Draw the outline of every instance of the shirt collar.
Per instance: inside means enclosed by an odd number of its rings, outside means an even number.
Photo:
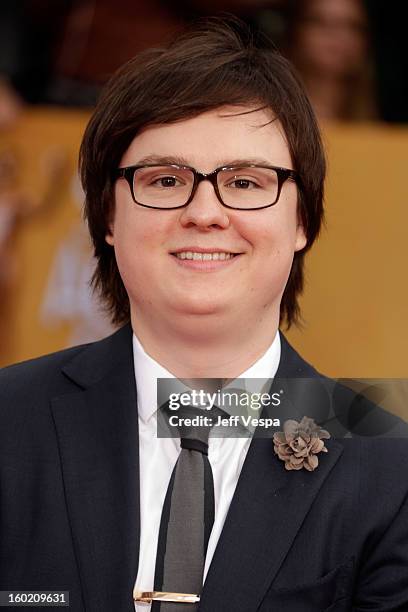
[[[133,347],[135,375],[137,392],[138,412],[142,421],[146,423],[153,415],[157,410],[157,378],[175,378],[172,374],[145,352],[144,348],[135,334],[133,334]],[[277,332],[272,343],[262,357],[261,357],[237,378],[258,379],[272,379],[275,375],[279,364],[281,352],[281,344],[279,332]],[[259,390],[259,381],[255,381],[248,380],[246,386],[248,390],[253,391]]]

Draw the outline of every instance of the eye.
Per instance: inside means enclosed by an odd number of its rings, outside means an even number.
[[[236,177],[228,183],[227,182],[226,187],[232,187],[236,189],[245,190],[250,190],[255,189],[261,187],[255,181],[248,178],[238,177]]]
[[[151,186],[166,188],[172,188],[186,184],[181,180],[175,176],[162,176],[153,179],[149,182]]]

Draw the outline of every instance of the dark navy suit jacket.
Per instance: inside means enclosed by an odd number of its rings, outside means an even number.
[[[130,325],[106,339],[7,368],[0,373],[0,590],[70,591],[70,612],[133,612],[132,592],[138,569],[140,523],[139,514],[138,418]],[[274,454],[271,439],[256,437],[252,440],[202,593],[200,612],[233,612],[404,611],[408,611],[408,443],[405,423],[385,413],[376,413],[388,435],[376,438],[358,429],[368,410],[350,400],[350,393],[334,391],[337,420],[326,412],[322,421],[333,424],[334,435],[326,443],[328,453],[320,455],[319,467],[313,472],[285,470],[283,462]],[[320,378],[316,371],[298,356],[282,336],[282,356],[277,376]],[[285,416],[310,415],[312,404],[305,389]],[[344,434],[351,421],[355,430],[352,436]]]

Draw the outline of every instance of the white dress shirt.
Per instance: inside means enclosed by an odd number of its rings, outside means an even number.
[[[165,369],[145,352],[137,337],[133,334],[133,347],[138,409],[140,474],[140,514],[141,526],[139,564],[135,587],[138,591],[153,591],[157,547],[162,508],[169,481],[180,451],[180,440],[175,438],[157,438],[157,378],[173,378],[172,374]],[[218,542],[246,455],[251,441],[251,437],[235,438],[210,437],[208,456],[213,471],[215,502],[215,518],[207,549],[203,581],[206,576]],[[273,342],[264,355],[238,378],[272,379],[275,375],[280,361],[280,337],[278,331]],[[149,612],[151,605],[139,602],[134,604],[136,612]]]

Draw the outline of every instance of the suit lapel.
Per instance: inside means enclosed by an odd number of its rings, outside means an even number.
[[[205,582],[200,605],[200,612],[215,612],[229,609],[235,612],[251,612],[258,608],[287,554],[308,511],[323,483],[342,453],[342,445],[332,439],[325,443],[330,452],[321,457],[318,469],[313,472],[285,470],[283,462],[274,454],[272,440],[264,438],[254,438],[251,443],[223,529]],[[276,378],[316,377],[317,373],[303,361],[282,337],[282,355]],[[284,419],[298,416],[299,406],[294,411],[293,406],[287,405],[291,411]]]
[[[52,399],[52,408],[60,451],[62,470],[68,510],[86,610],[90,612],[134,611],[132,592],[138,568],[140,529],[138,436],[138,423],[130,325],[110,337],[87,347],[64,368],[64,373],[73,383],[72,392]],[[250,446],[227,517],[203,590],[200,611],[215,612],[230,609],[236,612],[249,612],[256,610],[278,571],[310,507],[325,479],[341,455],[342,446],[331,439],[327,443],[329,450],[315,472],[288,472],[274,454],[271,439],[254,438]],[[317,375],[282,338],[281,364],[276,377],[312,377]]]
[[[89,612],[133,611],[132,591],[137,573],[140,531],[139,518],[139,485],[138,424],[131,335],[131,327],[127,326],[109,338],[84,349],[63,371],[75,384],[76,391],[52,399],[52,409],[57,433],[68,512],[86,608]]]

